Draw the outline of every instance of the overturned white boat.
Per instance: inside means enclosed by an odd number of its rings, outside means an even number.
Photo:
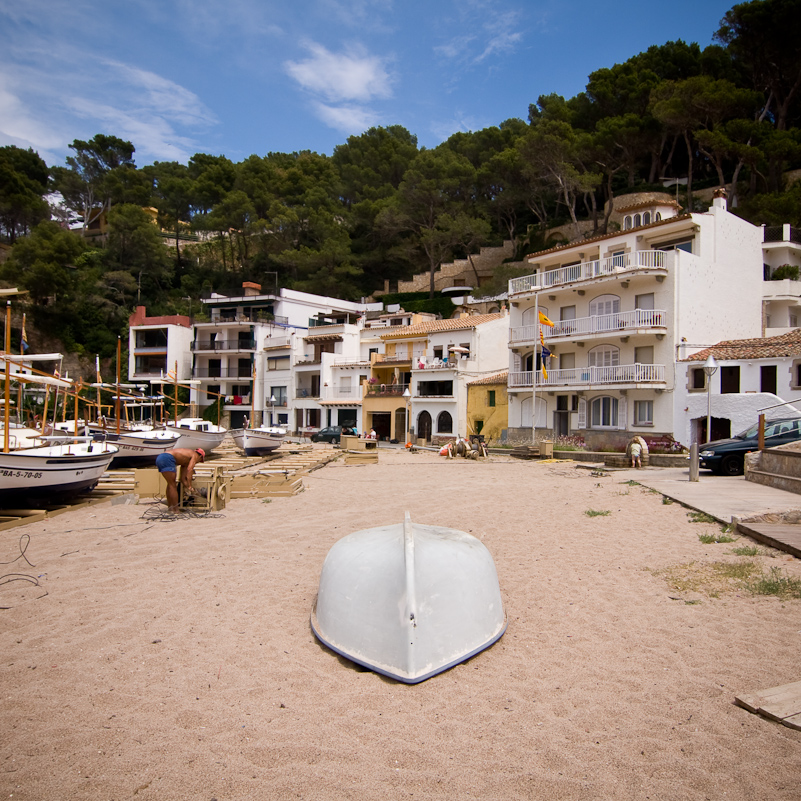
[[[69,442],[34,448],[28,448],[0,454],[0,508],[18,507],[21,503],[38,502],[55,502],[92,489],[97,483],[118,452],[114,445],[103,442]]]
[[[256,428],[249,428],[237,429],[230,432],[237,447],[243,450],[247,456],[264,456],[277,449],[282,443],[286,435],[286,429],[273,426],[263,425]]]
[[[404,523],[355,532],[336,543],[328,553],[322,569],[318,594],[310,620],[315,635],[332,650],[374,671],[408,684],[421,682],[460,663],[496,642],[507,628],[495,565],[487,548],[476,537],[453,529],[412,523],[408,512]]]
[[[158,455],[178,446],[180,435],[169,431],[126,431],[118,434],[110,431],[93,430],[92,435],[96,441],[104,441],[115,445],[118,451],[114,458],[112,466],[116,468],[123,467],[139,467],[153,465]]]

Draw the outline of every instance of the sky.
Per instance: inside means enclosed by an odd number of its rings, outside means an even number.
[[[0,0],[0,144],[34,148],[50,166],[63,164],[72,141],[106,133],[133,142],[138,166],[160,161],[186,162],[195,152],[224,155],[236,163],[254,154],[308,150],[330,155],[336,146],[374,126],[401,125],[417,136],[419,146],[434,147],[457,131],[477,131],[515,117],[527,120],[528,106],[544,93],[571,97],[584,90],[590,72],[622,62],[652,45],[678,39],[707,46],[734,0],[671,0],[670,4],[625,0],[612,3],[586,0],[123,0]]]

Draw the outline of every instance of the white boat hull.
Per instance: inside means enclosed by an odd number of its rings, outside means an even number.
[[[10,453],[0,453],[0,506],[7,508],[36,500],[53,502],[92,489],[110,465],[117,452],[117,448],[107,443],[81,442],[18,450]]]
[[[201,447],[207,453],[218,447],[223,441],[228,432],[224,428],[199,419],[179,420],[177,425],[167,425],[164,430],[179,435],[177,447],[194,450]]]
[[[146,466],[154,464],[158,455],[178,446],[179,435],[166,431],[150,431],[146,432],[128,432],[119,434],[108,432],[94,432],[93,436],[114,445],[119,449],[112,463],[112,467],[129,467]]]
[[[480,541],[466,533],[447,528],[412,524],[407,513],[405,524],[363,530],[343,538],[330,549],[322,568],[317,598],[310,621],[315,635],[332,650],[374,671],[408,684],[418,683],[460,663],[493,644],[504,634],[506,623],[496,570],[490,553]]]
[[[249,456],[261,456],[266,455],[275,450],[280,446],[286,435],[286,430],[275,427],[262,427],[258,428],[237,429],[230,432],[237,447],[241,449]]]

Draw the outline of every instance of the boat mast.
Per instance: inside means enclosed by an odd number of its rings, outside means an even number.
[[[4,438],[3,453],[9,453],[9,415],[10,393],[10,362],[6,358],[5,363],[4,410]],[[5,328],[4,350],[6,355],[9,356],[10,328],[11,300],[7,301]]]
[[[178,424],[178,379],[177,375],[178,369],[178,363],[176,359],[174,367],[174,423],[177,428]]]
[[[116,434],[120,435],[120,400],[121,360],[121,340],[118,335],[117,354],[116,377],[116,397],[115,404],[116,426]]]

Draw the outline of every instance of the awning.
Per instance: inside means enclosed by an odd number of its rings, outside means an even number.
[[[318,335],[311,335],[304,337],[304,341],[312,343],[315,342],[339,342],[343,340],[342,336],[338,334],[322,334]]]

